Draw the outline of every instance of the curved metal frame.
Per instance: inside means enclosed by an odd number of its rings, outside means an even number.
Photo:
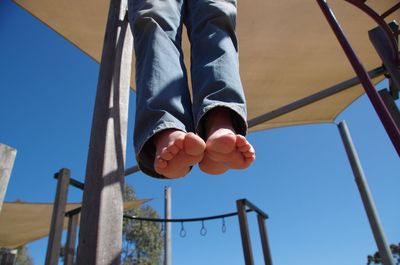
[[[400,3],[397,4],[385,12],[381,15],[380,15],[365,3],[367,1],[357,0],[344,0],[347,2],[357,7],[372,18],[384,31],[387,39],[392,49],[392,55],[395,63],[398,65],[400,64],[398,48],[398,43],[395,37],[393,36],[397,35],[397,33],[392,31],[384,19],[384,18],[388,16],[395,11],[395,10],[400,9]]]
[[[388,134],[399,156],[400,156],[400,130],[397,126],[385,104],[382,99],[379,95],[374,86],[364,67],[361,62],[358,58],[346,37],[328,4],[326,0],[316,0],[319,5],[329,24],[337,38],[354,70],[359,78],[361,82],[367,95],[371,102]],[[361,3],[354,0],[345,0],[348,1],[352,1],[357,4],[361,6]]]

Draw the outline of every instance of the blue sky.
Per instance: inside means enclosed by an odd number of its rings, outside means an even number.
[[[248,137],[256,148],[257,156],[256,162],[248,169],[243,171],[232,171],[219,176],[204,175],[196,167],[186,178],[176,181],[165,181],[150,178],[140,173],[127,177],[126,181],[134,186],[139,198],[155,198],[150,204],[162,215],[164,186],[171,185],[173,198],[173,218],[185,218],[214,215],[235,211],[235,200],[246,197],[270,215],[267,225],[274,265],[305,264],[310,265],[365,264],[367,255],[374,252],[376,248],[338,131],[336,124],[321,124],[282,128],[252,133]],[[79,50],[9,0],[2,0],[0,6],[0,142],[15,147],[18,151],[6,198],[7,202],[19,199],[31,202],[53,202],[56,184],[53,174],[63,167],[71,169],[73,177],[83,181],[89,140],[91,120],[99,66]],[[339,116],[337,121],[346,120],[366,174],[389,242],[397,244],[400,240],[399,213],[398,208],[400,179],[398,172],[398,157],[367,98],[362,96]],[[184,224],[188,234],[185,239],[179,237],[180,224],[173,226],[173,265],[222,264],[237,265],[244,264],[237,218],[226,219],[227,233],[221,233],[221,220],[205,222],[208,233],[204,237],[200,235],[201,223]],[[37,264],[44,264],[47,238],[31,243],[28,247]],[[135,165],[132,144],[132,130],[135,95],[131,93],[128,145],[127,152],[127,166]],[[250,215],[250,221],[256,264],[262,264],[260,245],[254,215]],[[80,202],[82,192],[70,187],[69,202]]]

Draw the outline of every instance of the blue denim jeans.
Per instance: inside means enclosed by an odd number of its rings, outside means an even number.
[[[239,74],[238,53],[238,46],[235,34],[236,14],[236,0],[129,0],[129,19],[134,38],[134,46],[136,58],[136,114],[134,134],[134,143],[137,161],[141,170],[150,176],[162,178],[154,169],[155,148],[150,138],[162,130],[174,128],[186,132],[195,132],[204,138],[203,125],[205,116],[208,111],[216,107],[225,107],[231,110],[233,123],[236,133],[245,135],[247,131],[245,98]],[[191,63],[192,97],[189,91],[187,74],[183,59],[181,44],[183,23],[186,25],[191,46]]]

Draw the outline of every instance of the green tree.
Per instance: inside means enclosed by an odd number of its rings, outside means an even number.
[[[162,261],[162,252],[163,242],[160,230],[160,223],[133,220],[124,218],[123,235],[122,265],[159,265]],[[139,208],[135,208],[127,212],[128,215],[139,217],[155,218],[159,218],[159,216],[153,208],[149,206],[144,206]],[[136,199],[136,195],[132,187],[126,184],[124,192],[124,201]]]
[[[390,245],[390,249],[392,253],[393,257],[394,260],[396,265],[400,265],[400,242],[398,245],[392,244]],[[374,255],[368,255],[367,260],[367,265],[379,265],[384,263],[382,263],[382,259],[380,256],[379,252],[375,252]]]
[[[22,246],[17,249],[17,255],[15,263],[15,265],[32,265],[34,264],[33,259],[29,254],[28,250],[26,246]],[[6,249],[0,249],[0,261],[3,254],[7,253],[9,251]]]

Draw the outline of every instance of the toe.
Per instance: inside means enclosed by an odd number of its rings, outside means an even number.
[[[241,135],[236,135],[236,145],[237,147],[241,147],[249,145],[249,144],[245,137]]]
[[[178,153],[180,150],[178,146],[174,144],[170,146],[169,145],[168,150],[169,152],[174,155],[178,154]]]
[[[244,152],[243,155],[244,157],[249,158],[254,157],[254,153],[250,152]]]
[[[158,169],[163,169],[167,167],[167,162],[164,160],[159,156],[155,159],[155,168]]]
[[[191,133],[187,133],[184,140],[184,151],[189,155],[193,156],[197,156],[203,154],[206,147],[206,145],[202,138],[195,134],[190,132]]]
[[[184,137],[180,138],[179,138],[174,141],[174,144],[177,148],[182,149],[183,149],[184,143]]]
[[[246,145],[240,146],[238,148],[239,151],[243,153],[250,151],[251,147],[251,145],[247,144]]]
[[[162,159],[167,161],[171,160],[174,156],[173,154],[167,151],[164,152],[160,155]]]

